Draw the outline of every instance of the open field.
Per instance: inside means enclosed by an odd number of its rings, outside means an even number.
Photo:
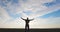
[[[52,28],[50,29],[30,29],[30,32],[60,32],[60,28]],[[8,29],[10,28],[6,29],[8,28],[3,29],[5,28],[0,28],[0,32],[25,32],[25,29]]]

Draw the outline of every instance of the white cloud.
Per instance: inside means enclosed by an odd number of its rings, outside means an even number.
[[[23,10],[21,11],[32,11],[34,13],[28,16],[29,17],[34,17],[32,18],[44,15],[48,13],[50,13],[56,11],[58,9],[60,9],[60,8],[59,4],[58,6],[48,7],[41,5],[46,2],[50,2],[54,0],[49,1],[51,0],[29,0],[28,2],[24,3],[23,2],[21,6]],[[44,2],[41,2],[42,1]],[[26,14],[26,16],[27,16],[27,15]]]
[[[60,21],[60,18],[55,18],[52,17],[44,19],[42,18],[37,18],[30,22],[29,25],[30,23],[30,28],[60,28],[60,23],[59,25]],[[25,28],[25,21],[21,20],[23,19],[18,18],[16,19],[12,20],[14,21],[4,23],[1,25],[0,26],[2,28]]]
[[[8,14],[3,7],[0,7],[0,28],[6,25],[3,23],[7,23],[5,22],[11,18]],[[1,25],[4,24],[3,26]]]
[[[58,17],[55,18],[52,17],[44,19],[43,18],[37,19],[34,20],[36,21],[30,22],[30,27],[33,28],[60,28],[60,23],[59,25],[60,21],[60,17],[56,18]]]
[[[23,22],[20,18],[18,19],[14,19],[11,21],[6,22],[6,20],[4,23],[0,24],[0,28],[24,28],[24,23],[25,25],[24,20]]]
[[[7,12],[6,12],[4,8],[0,7],[0,14],[1,20],[5,20],[4,21],[10,18],[10,17]]]
[[[11,13],[17,14],[22,13],[22,17],[23,16],[27,17],[25,16],[29,17],[33,17],[31,16],[36,17],[41,16],[48,13],[54,12],[54,9],[55,11],[57,7],[57,9],[60,8],[56,6],[52,7],[49,7],[51,8],[41,5],[44,3],[54,1],[52,0],[28,0],[25,2],[21,0],[19,0],[19,2],[20,3],[11,5],[11,3],[12,1],[7,4],[7,8],[11,11]],[[34,13],[30,15],[29,16],[22,12],[24,11],[32,11]]]

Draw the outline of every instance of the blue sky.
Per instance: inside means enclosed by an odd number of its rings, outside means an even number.
[[[58,9],[57,11],[50,13],[47,14],[39,17],[44,18],[55,17],[60,17],[60,9]]]
[[[35,28],[47,28],[47,27],[49,28],[49,27],[52,28],[52,27],[57,27],[57,28],[60,27],[59,25],[59,21],[60,21],[60,0],[44,0],[44,1],[43,0],[0,0],[0,20],[2,24],[0,25],[0,27],[3,27],[4,26],[4,27],[8,27],[8,26],[11,27],[23,28],[24,27],[24,22],[20,19],[20,17],[26,18],[28,16],[31,19],[31,18],[35,18],[35,20],[29,24],[31,25],[31,28],[34,28],[35,27]],[[17,24],[18,22],[22,24]],[[3,19],[5,20],[3,21]],[[11,23],[10,20],[11,20]],[[36,21],[36,22],[33,22]],[[32,24],[35,23],[35,24]],[[55,24],[58,23],[58,24]],[[38,12],[38,11],[40,11]],[[52,21],[50,22],[50,21]],[[7,24],[9,24],[7,25]],[[40,26],[40,25],[42,25]],[[45,25],[47,25],[45,26]],[[6,19],[5,19],[6,18]],[[41,22],[40,22],[41,21]],[[10,25],[10,26],[9,26]],[[14,25],[15,25],[15,26]],[[19,25],[20,25],[20,26]],[[19,27],[18,26],[19,26]]]
[[[1,5],[2,7],[4,6],[7,7],[7,3],[11,2],[11,5],[13,5],[15,3],[15,4],[18,4],[19,3],[19,0],[7,0],[6,2],[1,1]],[[48,7],[50,6],[53,7],[54,5],[60,4],[60,0],[54,0],[52,2],[44,3],[44,5]],[[15,16],[14,13],[11,13],[9,9],[7,9],[8,11],[7,11],[10,16],[14,18],[16,18],[20,16],[20,14],[16,14]],[[46,15],[44,17],[49,17],[49,16],[52,16],[55,17],[55,16],[52,15],[55,15],[55,13],[58,13],[57,16],[60,16],[58,15],[59,14],[58,12],[60,11],[57,11],[57,12],[53,12]],[[30,11],[27,11],[27,12],[23,12],[26,13],[28,15],[32,14],[33,12]],[[23,0],[23,1],[27,1],[27,0]],[[43,16],[42,17],[43,17]]]
[[[46,7],[51,7],[58,4],[60,5],[60,0],[54,0],[52,2],[44,3],[44,5],[48,6]]]

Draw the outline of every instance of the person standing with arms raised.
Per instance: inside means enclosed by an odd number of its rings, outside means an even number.
[[[21,19],[25,21],[26,25],[25,23],[25,32],[29,32],[29,22],[35,19],[29,19],[27,16],[27,19],[23,19],[21,16]]]

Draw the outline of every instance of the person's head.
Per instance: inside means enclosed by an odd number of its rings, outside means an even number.
[[[28,17],[27,18],[28,20]]]

